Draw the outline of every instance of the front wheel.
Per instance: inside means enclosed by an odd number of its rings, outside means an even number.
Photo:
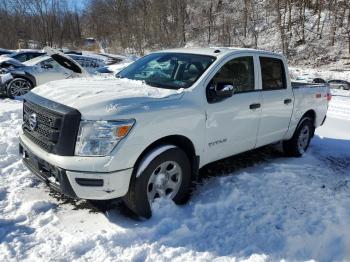
[[[285,153],[289,156],[299,157],[303,155],[305,153],[309,146],[312,137],[314,132],[314,128],[313,123],[311,119],[307,117],[306,117],[302,119],[293,136],[290,140],[283,141],[283,149]]]
[[[14,79],[8,83],[7,88],[7,95],[9,98],[13,98],[22,96],[29,92],[32,88],[32,84],[27,80],[23,78],[16,78]]]
[[[188,157],[180,148],[175,147],[167,150],[151,160],[141,173],[135,172],[132,177],[127,195],[124,198],[124,202],[129,209],[139,216],[147,218],[152,216],[151,206],[155,199],[160,198],[165,198],[173,200],[177,204],[181,204],[185,203],[189,196],[191,180],[191,166]],[[144,165],[142,163],[149,161],[144,159],[139,167]]]

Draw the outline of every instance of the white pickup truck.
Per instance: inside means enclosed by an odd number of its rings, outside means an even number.
[[[20,136],[20,151],[27,167],[50,186],[71,197],[98,200],[114,199],[122,197],[128,207],[138,215],[147,218],[151,216],[151,205],[156,198],[167,197],[180,205],[188,199],[192,181],[197,179],[199,168],[211,162],[236,154],[276,142],[282,141],[285,154],[298,157],[306,151],[316,128],[324,122],[330,97],[328,85],[292,85],[289,78],[286,59],[281,55],[271,52],[247,49],[217,48],[189,49],[185,48],[155,52],[140,59],[123,70],[112,79],[91,78],[56,81],[37,87],[25,96],[23,104],[23,132]]]

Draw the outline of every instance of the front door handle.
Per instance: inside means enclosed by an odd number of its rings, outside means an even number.
[[[259,103],[254,103],[250,105],[249,108],[253,110],[256,109],[260,108],[261,106],[261,104]]]
[[[284,101],[284,105],[285,103],[286,105],[291,103],[292,101],[292,99],[285,99]]]

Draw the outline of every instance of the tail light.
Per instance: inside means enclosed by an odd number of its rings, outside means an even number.
[[[327,93],[327,101],[331,101],[332,97],[331,93]]]

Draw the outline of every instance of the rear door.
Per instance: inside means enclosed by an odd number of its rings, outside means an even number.
[[[265,145],[282,140],[288,130],[289,124],[293,109],[293,99],[294,99],[291,87],[287,75],[288,72],[284,62],[280,58],[266,55],[259,55],[259,68],[262,99],[262,109],[257,141],[257,147]]]
[[[207,87],[207,97],[208,103],[206,113],[206,150],[209,152],[207,162],[211,162],[231,155],[246,151],[255,147],[261,110],[260,106],[261,102],[260,92],[258,90],[258,75],[256,70],[257,56],[248,53],[247,55],[232,56],[224,60],[217,70],[212,73],[208,80]],[[226,85],[232,85],[236,90],[233,96],[220,101],[211,101],[208,97],[208,90],[214,86],[218,88]]]

